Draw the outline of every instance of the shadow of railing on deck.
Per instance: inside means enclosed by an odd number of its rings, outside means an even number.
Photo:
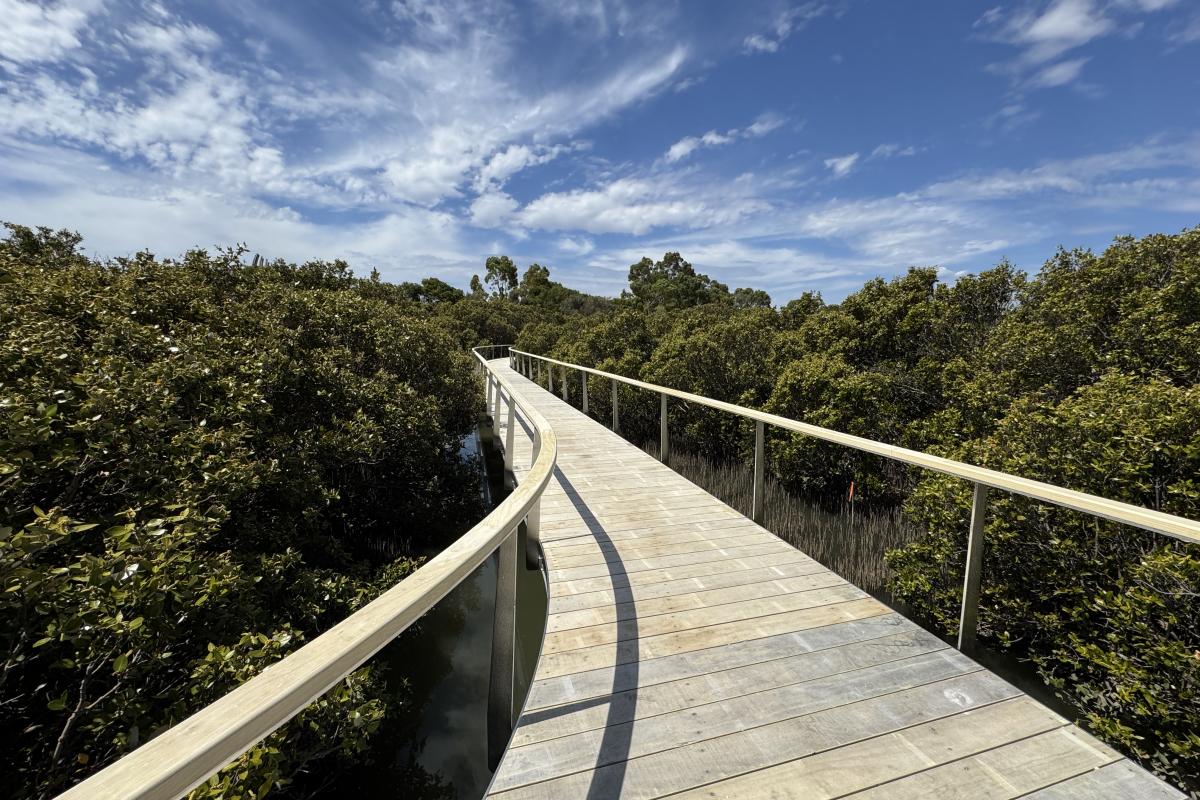
[[[609,713],[596,754],[596,763],[587,795],[588,800],[619,796],[623,784],[630,751],[637,697],[639,665],[638,625],[633,593],[625,573],[613,570],[622,563],[612,540],[562,471],[556,468],[555,476],[573,505],[599,544],[608,544],[615,559],[611,560],[604,553],[605,563],[609,571],[615,606],[618,612],[613,673],[612,695],[603,699],[609,703]],[[621,661],[626,654],[632,655],[629,660]],[[622,605],[629,609],[629,613],[623,613]]]

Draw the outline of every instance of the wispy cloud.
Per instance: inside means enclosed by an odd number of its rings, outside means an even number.
[[[784,118],[771,113],[762,114],[753,124],[741,129],[731,129],[724,133],[711,130],[702,135],[684,137],[673,144],[664,155],[664,160],[668,163],[674,163],[687,157],[697,150],[704,148],[713,148],[729,144],[741,138],[756,138],[767,135],[784,124]]]
[[[827,158],[823,162],[826,168],[832,171],[834,177],[840,178],[846,176],[852,171],[859,160],[859,154],[856,152],[844,156]]]
[[[586,256],[595,250],[595,244],[593,240],[585,237],[563,237],[557,241],[557,246],[560,251],[577,256]]]
[[[790,36],[807,26],[811,21],[824,15],[832,10],[831,4],[824,2],[808,2],[787,9],[777,15],[770,26],[762,32],[749,35],[743,41],[744,51],[748,53],[776,53]]]

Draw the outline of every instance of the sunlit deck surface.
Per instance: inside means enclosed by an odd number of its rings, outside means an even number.
[[[558,469],[542,500],[542,533],[551,593],[546,637],[530,695],[487,796],[494,798],[737,797],[804,798],[1167,798],[1184,797],[1121,755],[529,380],[499,361],[493,362],[550,422],[559,437]],[[528,427],[517,425],[513,455],[518,480],[531,461]],[[569,392],[581,391],[577,376]]]

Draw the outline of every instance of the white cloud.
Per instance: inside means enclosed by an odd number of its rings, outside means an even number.
[[[517,221],[529,228],[547,230],[582,230],[592,233],[623,233],[642,235],[656,228],[668,226],[696,229],[735,221],[754,210],[757,204],[723,196],[709,197],[666,176],[656,176],[654,180],[642,178],[621,178],[595,189],[583,189],[545,194],[526,205],[517,215]]]
[[[851,171],[859,160],[859,153],[852,153],[844,156],[828,158],[824,160],[824,165],[833,172],[834,176],[838,178],[843,177]]]
[[[742,131],[744,136],[753,137],[760,137],[768,134],[780,127],[786,122],[785,118],[768,112],[762,115],[753,123]]]
[[[585,237],[571,238],[573,237],[563,237],[557,243],[558,250],[577,256],[586,256],[595,250],[595,244],[593,240]]]
[[[767,32],[748,35],[743,41],[744,51],[748,53],[776,53],[784,42],[794,33],[802,29],[811,21],[829,12],[832,8],[827,2],[807,2],[788,9],[777,15]]]
[[[1045,67],[1026,84],[1033,88],[1051,88],[1065,85],[1074,82],[1080,75],[1083,67],[1089,59],[1085,58],[1081,58],[1059,62]]]
[[[499,227],[508,223],[519,204],[511,196],[499,191],[489,191],[478,196],[470,205],[471,222],[479,227],[492,228]]]
[[[696,150],[702,147],[715,147],[730,143],[736,139],[738,132],[735,128],[726,134],[721,134],[714,130],[708,132],[699,137],[686,137],[673,144],[668,150],[664,157],[668,163],[676,162],[686,157]]]
[[[1200,14],[1183,23],[1175,26],[1168,35],[1168,40],[1174,44],[1186,44],[1200,42]]]
[[[768,112],[760,116],[755,122],[743,129],[730,129],[724,134],[711,130],[700,136],[688,136],[674,143],[663,157],[668,164],[680,161],[699,149],[718,147],[731,143],[740,138],[756,138],[767,135],[782,125],[785,121],[782,117]]]
[[[883,143],[876,147],[871,153],[869,158],[872,159],[913,156],[918,152],[916,148],[910,145],[905,146],[895,143]]]
[[[99,4],[99,0],[66,0],[56,3],[39,3],[26,0],[0,0],[0,58],[19,63],[33,63],[57,59],[81,46],[79,35]]]
[[[192,23],[172,24],[158,24],[142,23],[131,26],[123,38],[134,47],[167,55],[177,55],[181,50],[202,51],[212,51],[220,45],[220,39],[215,32],[204,26]]]
[[[1066,86],[1078,80],[1088,59],[1082,58],[1060,60],[1067,52],[1083,47],[1100,38],[1121,32],[1132,34],[1140,27],[1141,22],[1129,23],[1128,15],[1160,11],[1174,4],[1174,0],[1112,0],[1102,3],[1095,0],[1054,0],[1039,13],[1036,6],[1027,5],[1010,12],[998,6],[988,11],[974,24],[987,38],[1013,46],[1019,51],[1011,61],[991,65],[991,70],[1009,75],[1025,89],[1040,89]],[[1026,80],[1023,76],[1034,75]]]

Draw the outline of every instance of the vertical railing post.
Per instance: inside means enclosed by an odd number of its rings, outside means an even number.
[[[966,563],[958,639],[958,650],[968,653],[974,649],[976,637],[985,523],[987,498],[989,489],[986,485],[975,483],[966,558]]]
[[[499,432],[501,403],[501,388],[497,379],[494,392],[494,412],[492,417],[494,433],[498,436]],[[511,404],[511,397],[508,402]]]
[[[541,496],[539,495],[526,517],[526,564],[531,568],[538,568],[540,560],[540,510]],[[531,465],[535,463],[540,453],[541,445],[540,432],[535,430],[533,442]]]
[[[510,394],[509,401],[507,419],[507,426],[504,449],[504,464],[506,479],[511,481],[511,485],[515,485],[515,477],[509,477],[514,475],[514,448],[516,420],[516,409]]]
[[[619,420],[618,397],[618,382],[614,379],[612,382],[612,430],[619,434]]]
[[[660,393],[660,462],[667,463],[669,456],[669,438],[668,415],[668,396],[664,393]]]
[[[764,481],[765,467],[765,446],[764,423],[756,420],[755,427],[755,434],[753,480],[752,512],[751,517],[754,522],[759,524],[763,523],[765,503],[765,485]]]
[[[564,401],[569,402],[569,382],[567,378],[568,372],[567,367],[562,367],[561,380],[562,392]]]
[[[548,390],[552,395],[554,391],[554,383],[553,379],[554,375],[554,368],[553,364],[547,364]]]
[[[588,373],[581,371],[581,391],[582,411],[587,416],[589,407],[588,396]]]
[[[485,375],[486,385],[486,390],[485,413],[492,407],[493,379],[490,371],[487,371]]]
[[[513,711],[515,652],[516,594],[518,532],[515,527],[499,545],[498,551],[488,704],[488,754],[490,766],[494,769],[498,763],[513,729],[514,715]]]

